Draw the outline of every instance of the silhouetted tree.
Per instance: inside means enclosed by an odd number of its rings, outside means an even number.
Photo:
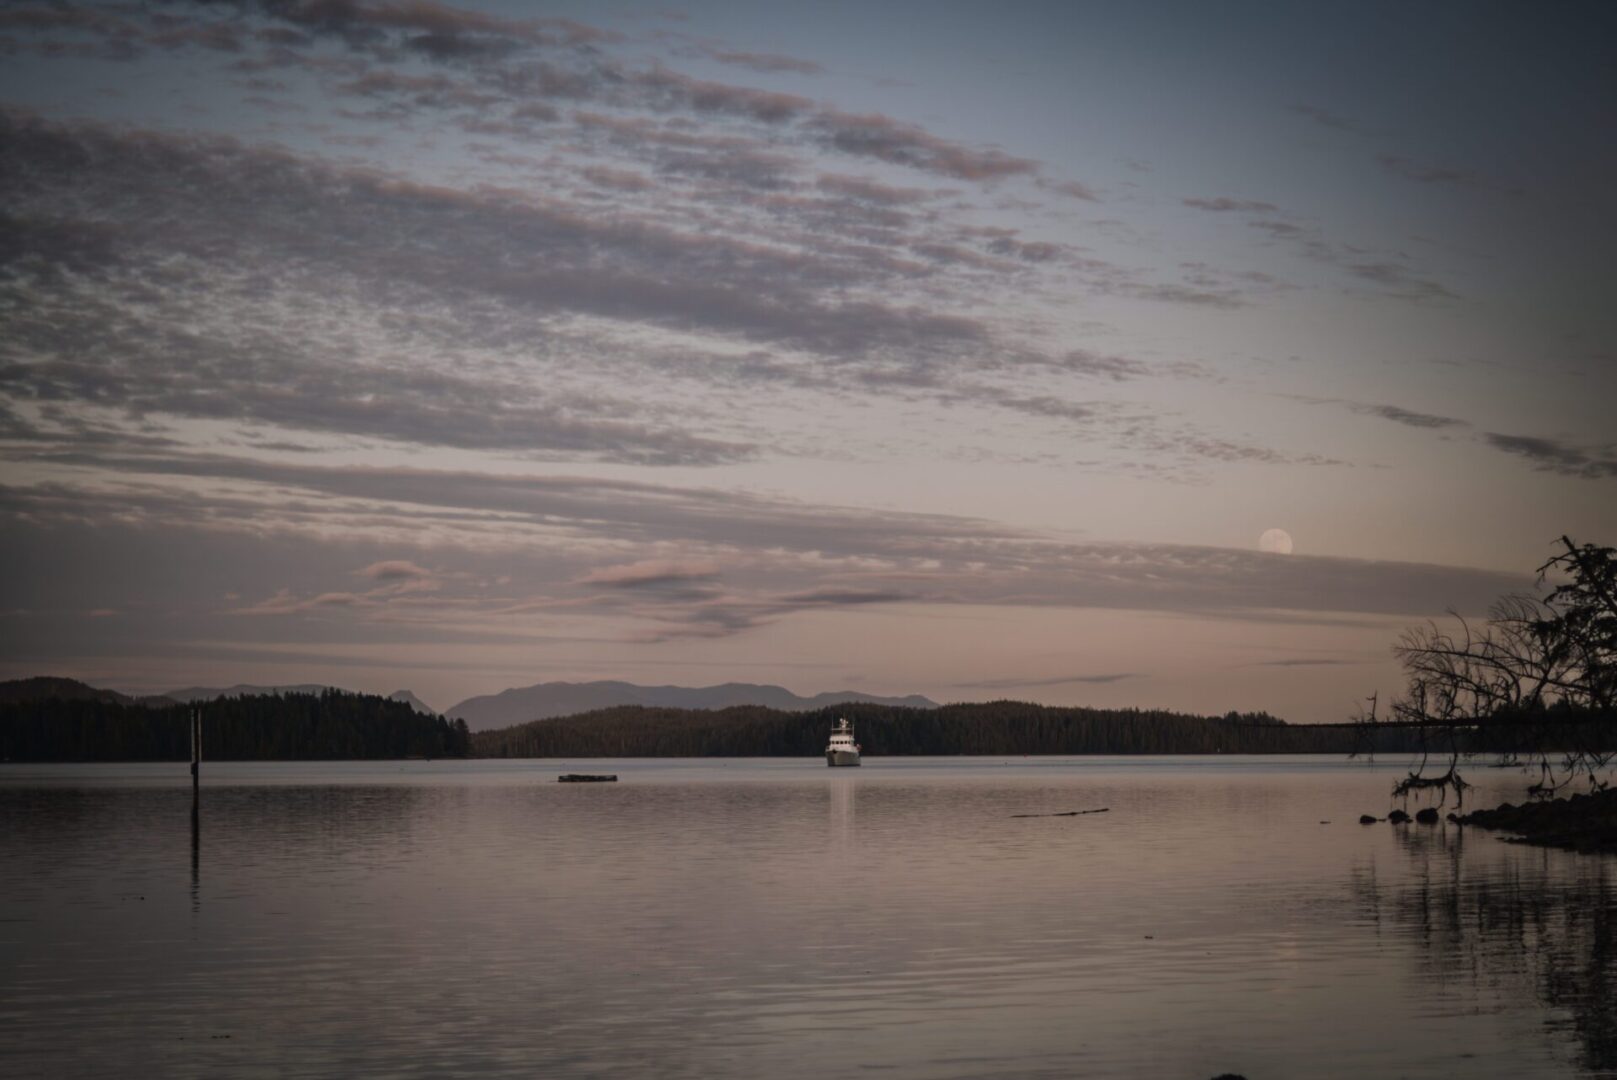
[[[1367,732],[1392,727],[1416,731],[1423,755],[1420,764],[1393,788],[1398,797],[1424,788],[1453,793],[1461,800],[1467,785],[1457,767],[1474,752],[1497,753],[1539,770],[1539,778],[1528,791],[1544,798],[1581,776],[1596,790],[1606,786],[1601,773],[1612,762],[1617,710],[1617,549],[1577,544],[1564,535],[1558,543],[1565,549],[1538,568],[1540,586],[1552,576],[1565,579],[1544,596],[1507,596],[1495,604],[1485,625],[1477,628],[1456,615],[1452,630],[1433,623],[1406,631],[1395,650],[1409,678],[1406,688],[1382,716],[1374,698],[1360,722]]]

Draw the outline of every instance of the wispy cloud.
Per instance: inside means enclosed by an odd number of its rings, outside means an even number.
[[[1281,611],[1422,614],[1484,610],[1498,595],[1530,584],[1522,576],[1417,564],[1296,556],[1280,560],[1253,552],[1183,546],[1069,543],[967,517],[861,510],[735,492],[583,477],[521,476],[262,462],[220,457],[147,457],[101,460],[102,466],[130,470],[132,483],[121,490],[54,484],[0,489],[0,512],[35,527],[81,519],[88,513],[153,527],[252,534],[271,526],[316,540],[341,521],[350,535],[393,544],[403,535],[442,545],[439,523],[454,523],[453,539],[466,550],[517,552],[554,547],[546,577],[559,587],[574,582],[584,595],[654,593],[635,584],[704,585],[708,565],[734,564],[723,592],[678,597],[692,608],[658,614],[734,631],[792,611],[901,602],[1093,607],[1192,612]],[[630,546],[680,550],[604,569],[593,552]],[[203,478],[255,485],[232,500],[184,493]],[[152,483],[160,477],[191,478],[185,486],[165,491]],[[454,598],[448,585],[438,603]]]
[[[363,595],[350,592],[328,592],[305,598],[296,597],[287,589],[283,588],[271,597],[253,604],[234,609],[237,614],[256,616],[262,615],[275,616],[301,615],[336,608],[343,609],[369,606],[375,602]]]
[[[720,575],[717,565],[711,562],[684,562],[672,560],[642,560],[632,563],[598,568],[591,571],[578,580],[582,584],[624,589],[649,588],[714,580]]]
[[[1362,134],[1366,131],[1359,121],[1322,107],[1304,104],[1292,106],[1293,111],[1308,118],[1321,126],[1339,131]]]
[[[1553,438],[1516,435],[1489,432],[1484,434],[1484,439],[1495,448],[1526,459],[1535,469],[1583,479],[1599,479],[1617,476],[1617,448],[1607,446],[1587,448],[1575,446]]]
[[[1415,268],[1408,256],[1400,252],[1379,252],[1329,239],[1318,226],[1278,218],[1258,218],[1246,222],[1249,228],[1266,234],[1272,241],[1289,246],[1308,259],[1339,268],[1346,276],[1345,291],[1362,291],[1367,284],[1375,287],[1378,294],[1387,298],[1422,304],[1453,301],[1459,298],[1443,283]]]
[[[1107,673],[1021,679],[992,679],[952,684],[957,688],[993,690],[1010,689],[1026,689],[1074,684],[1105,684],[1146,677],[1138,673]]]
[[[1183,205],[1198,209],[1215,212],[1275,213],[1279,210],[1275,204],[1257,200],[1235,199],[1224,197],[1192,197],[1182,199]]]
[[[419,581],[431,578],[433,572],[407,559],[377,561],[356,572],[361,576],[377,582]]]
[[[719,62],[762,73],[790,73],[806,75],[822,75],[825,69],[822,65],[814,61],[782,54],[728,49],[715,45],[702,49],[702,55]]]
[[[1420,276],[1402,262],[1386,261],[1356,262],[1351,261],[1344,264],[1349,273],[1355,277],[1381,287],[1387,295],[1418,301],[1455,299],[1455,294],[1439,282]]]
[[[1376,404],[1348,403],[1353,412],[1377,416],[1407,426],[1421,429],[1436,430],[1468,426],[1465,421],[1449,417],[1416,411],[1389,404]]]
[[[1395,175],[1424,184],[1447,184],[1461,186],[1474,186],[1480,182],[1476,174],[1463,170],[1415,161],[1407,157],[1391,154],[1382,154],[1376,159],[1382,166]]]

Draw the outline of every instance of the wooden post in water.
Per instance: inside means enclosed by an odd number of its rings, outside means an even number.
[[[191,808],[191,887],[193,912],[199,909],[200,836],[199,793],[199,769],[201,757],[201,707],[192,707],[190,717],[192,758],[190,767],[193,784],[193,800]]]
[[[201,717],[200,708],[193,707],[190,714],[191,726],[191,747],[192,751],[190,768],[193,781],[193,807],[195,807],[199,791],[199,768],[201,757]]]

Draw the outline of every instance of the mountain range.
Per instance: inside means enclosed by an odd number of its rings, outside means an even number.
[[[446,710],[446,716],[465,720],[471,731],[492,730],[520,723],[626,705],[705,710],[722,709],[740,705],[756,705],[789,712],[810,711],[850,702],[934,709],[938,704],[922,696],[883,697],[848,691],[819,693],[811,697],[803,697],[776,685],[729,683],[707,687],[645,686],[619,681],[599,681],[583,683],[551,682],[470,698]]]

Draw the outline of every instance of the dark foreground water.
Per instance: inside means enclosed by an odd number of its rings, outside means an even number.
[[[185,766],[0,766],[0,1076],[296,1076],[1041,1077],[1430,1077],[1617,1076],[1617,860],[1513,846],[1479,830],[1356,824],[1360,811],[1385,812],[1396,768],[1329,759],[873,759],[859,770],[829,770],[816,760],[209,765],[195,838]],[[1479,805],[1517,796],[1527,781],[1514,772],[1477,770]],[[557,785],[559,771],[616,771],[617,785]],[[1076,817],[1012,817],[1102,807],[1109,813]]]

